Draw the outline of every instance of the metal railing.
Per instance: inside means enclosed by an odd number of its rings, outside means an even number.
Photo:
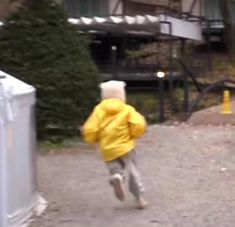
[[[221,88],[221,91],[225,86],[225,84],[230,83],[235,85],[235,80],[227,79],[223,79],[225,80],[221,80],[210,85],[203,89],[201,92],[188,109],[188,111],[185,116],[184,120],[188,120],[192,114],[196,109],[198,105],[205,96],[210,92],[218,88]]]

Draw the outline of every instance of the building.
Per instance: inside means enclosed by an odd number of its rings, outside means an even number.
[[[68,13],[69,21],[77,26],[79,32],[89,34],[92,40],[91,51],[97,64],[102,71],[117,71],[117,66],[124,71],[128,69],[129,71],[133,70],[138,72],[142,70],[155,71],[160,68],[164,69],[168,68],[172,63],[168,60],[174,55],[184,55],[186,43],[201,43],[216,39],[221,39],[223,29],[223,25],[219,11],[218,0],[55,0],[63,5]],[[0,4],[0,17],[4,18],[14,11],[22,0],[15,1],[11,4],[9,0],[3,0]],[[231,7],[235,9],[235,1],[231,1]],[[235,13],[233,16],[235,22]]]
[[[154,72],[161,69],[164,70],[171,65],[170,59],[175,53],[182,52],[184,44],[187,40],[199,42],[203,41],[202,32],[201,20],[198,18],[201,12],[201,6],[198,1],[188,5],[188,1],[174,0],[111,0],[99,0],[95,1],[89,0],[64,0],[64,5],[68,12],[71,23],[75,24],[80,32],[88,33],[92,39],[92,44],[91,48],[94,58],[102,70],[109,65],[109,69],[122,74],[126,71],[140,73],[140,71],[148,72]],[[114,65],[118,65],[118,69],[114,69]],[[195,11],[197,15],[192,15]]]

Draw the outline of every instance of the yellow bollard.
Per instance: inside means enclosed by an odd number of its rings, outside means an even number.
[[[232,112],[231,107],[230,92],[227,90],[225,90],[223,94],[223,108],[221,113],[224,114],[231,114]]]

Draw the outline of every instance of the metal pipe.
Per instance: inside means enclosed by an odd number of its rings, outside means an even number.
[[[194,8],[197,2],[197,0],[193,0],[190,7],[189,12],[191,15],[192,13]]]
[[[116,12],[118,8],[122,2],[121,0],[118,0],[114,8],[113,9],[111,14],[114,15],[116,15]]]
[[[116,46],[112,46],[111,49],[112,53],[111,51],[112,55],[112,73],[113,79],[117,79],[117,66],[116,68],[117,64],[116,66],[117,61],[116,57],[117,47]]]
[[[170,107],[171,113],[173,113],[175,108],[174,107],[174,95],[173,78],[173,42],[172,27],[172,23],[169,21],[163,20],[165,21],[160,21],[161,24],[167,24],[169,27],[169,59],[169,97]]]
[[[212,70],[212,61],[211,50],[210,35],[211,31],[210,30],[211,25],[210,27],[210,21],[208,20],[206,20],[206,42],[208,54],[208,67],[209,65],[208,69],[211,70]]]
[[[161,71],[158,71],[156,74],[156,75],[158,79],[158,85],[159,101],[159,121],[162,122],[164,121],[164,101],[165,97],[164,92],[164,81],[165,73]]]
[[[158,80],[159,84],[159,121],[162,122],[163,122],[165,117],[164,116],[164,83],[163,78],[159,78]]]
[[[197,81],[195,77],[192,73],[184,63],[183,61],[178,58],[174,58],[174,59],[183,69],[186,74],[187,72],[187,74],[191,79],[193,82],[193,83],[197,89],[198,92],[202,92],[202,89]]]
[[[186,119],[188,119],[191,115],[194,110],[205,95],[216,88],[218,88],[220,86],[224,86],[226,82],[227,83],[230,83],[235,84],[235,80],[225,79],[227,80],[222,80],[210,85],[204,89],[203,90],[194,101],[190,107],[188,109],[188,113]]]
[[[188,81],[188,77],[184,72],[184,94],[183,109],[186,114],[188,111],[188,84],[189,86]]]
[[[170,71],[169,72],[169,97],[170,101],[171,113],[173,113],[174,109],[174,98],[173,77],[173,44],[172,29],[172,25],[173,24],[169,23],[170,42],[169,47],[169,53],[170,57],[169,66]]]

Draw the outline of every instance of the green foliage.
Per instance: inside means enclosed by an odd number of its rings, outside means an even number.
[[[157,96],[154,91],[148,92],[135,92],[131,91],[133,92],[128,92],[127,100],[129,104],[134,106],[135,107],[142,113],[146,115],[146,114],[150,114],[156,111],[158,107],[158,103]]]
[[[225,73],[230,74],[234,75],[235,73],[235,66],[231,64],[227,58],[223,58],[219,56],[215,56],[217,57],[214,57],[213,65],[213,69],[218,71],[221,72],[227,72]]]
[[[183,88],[176,88],[174,91],[175,107],[175,111],[180,111],[178,112],[182,111],[182,109],[184,98],[184,93]]]
[[[159,104],[158,98],[157,91],[153,90],[155,91],[129,91],[127,97],[127,103],[133,106],[142,114],[143,114],[148,122],[149,123],[154,123],[158,122],[159,119],[158,118],[159,112],[158,114]]]
[[[146,56],[146,51],[140,50],[126,50],[127,57],[130,58],[138,58]]]
[[[16,13],[7,20],[0,33],[0,69],[36,87],[37,89],[37,113],[38,133],[40,137],[47,138],[51,131],[54,136],[60,134],[64,135],[73,132],[77,132],[78,125],[81,124],[97,100],[97,96],[99,79],[96,68],[90,56],[88,48],[88,41],[77,32],[76,28],[69,24],[63,8],[49,0],[36,1],[30,8],[23,7]]]

